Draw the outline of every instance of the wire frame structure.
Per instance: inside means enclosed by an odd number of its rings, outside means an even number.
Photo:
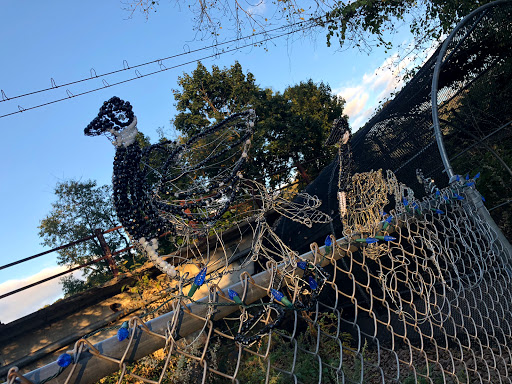
[[[313,244],[309,253],[300,256],[295,264],[285,262],[269,265],[269,269],[252,276],[241,274],[239,282],[224,290],[210,283],[207,296],[199,301],[188,301],[177,294],[170,303],[172,311],[146,323],[135,317],[126,326],[126,340],[115,336],[93,347],[85,338],[79,341],[72,352],[71,365],[63,369],[56,363],[24,377],[31,382],[58,375],[48,382],[95,382],[107,373],[120,369],[115,379],[121,382],[258,382],[294,382],[311,383],[336,382],[359,383],[404,382],[509,382],[511,372],[509,347],[512,325],[509,295],[512,283],[512,271],[506,251],[490,225],[473,213],[481,202],[474,187],[463,180],[418,201],[389,171],[386,175],[373,174],[368,176],[386,180],[387,187],[379,201],[388,206],[391,199],[397,202],[390,212],[374,222],[374,238],[356,236],[327,241],[323,248]],[[304,290],[301,282],[308,271],[322,288],[317,298],[304,305],[314,290]],[[134,366],[129,363],[157,350],[161,350],[150,359],[150,370],[142,363]],[[187,371],[180,367],[180,361],[187,361]],[[20,374],[12,370],[11,383]],[[282,317],[281,323],[271,327],[277,317]],[[281,298],[274,292],[280,283]],[[301,268],[299,261],[306,262],[305,269]],[[193,333],[193,339],[182,339]]]
[[[508,237],[512,237],[510,211],[512,176],[512,164],[508,150],[511,144],[512,128],[512,117],[510,99],[512,92],[510,82],[512,71],[512,49],[510,38],[512,31],[512,5],[504,0],[489,4],[468,15],[452,32],[440,48],[436,60],[432,81],[432,112],[434,129],[443,165],[428,171],[426,175],[430,176],[442,169],[451,180],[457,178],[456,174],[463,175],[480,173],[483,181],[481,191],[494,218]]]
[[[302,194],[292,202],[250,180],[237,180],[237,195],[227,203],[221,196],[215,197],[213,213],[207,213],[198,206],[172,208],[182,217],[174,236],[191,238],[180,245],[178,258],[185,263],[167,261],[174,269],[162,267],[175,284],[165,292],[166,312],[148,321],[135,317],[119,328],[117,335],[93,346],[85,337],[69,353],[46,367],[23,375],[13,367],[7,382],[52,383],[136,382],[149,383],[512,383],[512,318],[510,294],[512,290],[512,260],[509,243],[487,213],[479,191],[490,183],[484,167],[466,177],[457,167],[471,167],[469,160],[459,163],[454,161],[467,155],[476,159],[473,149],[486,150],[500,164],[508,162],[500,154],[503,149],[488,143],[496,135],[504,146],[510,138],[508,100],[503,100],[512,83],[494,83],[511,77],[511,1],[499,1],[474,12],[459,25],[444,46],[436,91],[438,115],[448,156],[455,171],[451,180],[442,172],[445,168],[435,142],[430,94],[437,56],[435,54],[399,94],[351,140],[355,173],[348,177],[342,155],[349,135],[339,135],[340,157]],[[234,253],[215,230],[224,226],[223,222],[196,224],[199,217],[215,217],[214,209],[255,202],[236,224],[240,234],[235,246],[248,250],[235,266],[231,265]],[[174,197],[200,199],[204,193],[192,176],[189,180],[191,195]],[[207,235],[203,249],[193,235],[200,229]],[[270,211],[285,217],[275,225],[267,220]],[[246,152],[223,142],[222,146],[238,154]],[[152,243],[143,248],[149,253],[159,247]],[[496,95],[485,90],[490,86],[501,91]],[[469,129],[468,118],[476,123]],[[195,152],[187,157],[195,161]]]
[[[425,177],[433,181],[440,189],[449,185],[450,176],[445,171],[446,167],[440,154],[434,130],[433,113],[437,115],[447,157],[454,172],[463,178],[480,174],[482,182],[479,188],[492,217],[508,239],[512,239],[512,218],[510,207],[512,199],[512,164],[509,151],[512,145],[511,79],[512,73],[512,6],[510,1],[500,0],[480,8],[461,22],[447,40],[438,48],[400,92],[385,104],[352,138],[354,171],[359,173],[380,169],[393,171],[399,180],[413,190],[417,196],[425,196],[425,190],[418,180],[416,171],[420,169]],[[322,172],[306,190],[310,194],[318,196],[323,202],[321,209],[333,218],[332,225],[315,226],[309,231],[302,230],[290,223],[282,223],[277,232],[285,241],[296,249],[305,250],[303,243],[320,240],[327,230],[340,236],[343,229],[337,213],[337,186],[338,164],[334,162]],[[443,48],[442,59],[436,71],[436,63]],[[437,96],[433,107],[432,100],[433,93]],[[301,231],[300,237],[289,234]],[[432,90],[434,76],[438,79]]]

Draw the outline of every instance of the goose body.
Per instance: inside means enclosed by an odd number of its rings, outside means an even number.
[[[137,137],[137,119],[130,104],[114,96],[103,104],[98,115],[85,129],[85,134],[91,136],[108,135],[116,149],[113,170],[113,201],[119,220],[132,239],[137,242],[150,260],[163,272],[172,277],[176,277],[176,269],[158,255],[158,239],[162,234],[175,235],[189,231],[186,223],[191,221],[204,223],[205,233],[229,208],[234,199],[241,177],[240,170],[246,161],[252,133],[254,114],[252,110],[230,116],[222,122],[206,129],[179,146],[169,140],[141,149]],[[175,179],[179,179],[198,169],[207,162],[219,158],[219,153],[209,154],[195,165],[178,166],[184,151],[204,137],[217,131],[237,118],[246,118],[246,128],[240,137],[231,147],[238,145],[243,147],[240,158],[236,161],[230,173],[217,178],[206,187],[195,188],[193,190],[169,188],[175,180],[169,181],[168,170],[174,168],[184,169]],[[160,180],[156,185],[148,182],[147,174],[149,159],[154,153],[166,155],[160,170]],[[168,195],[182,199],[180,204],[161,198]],[[202,208],[203,216],[190,211]],[[211,194],[206,198],[198,198],[199,194]],[[197,232],[197,224],[193,229]]]

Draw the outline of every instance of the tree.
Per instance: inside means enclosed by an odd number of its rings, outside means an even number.
[[[199,132],[205,127],[221,120],[230,114],[254,107],[258,118],[251,151],[251,161],[245,173],[249,178],[262,179],[271,187],[290,182],[297,176],[297,167],[302,175],[301,186],[312,180],[332,159],[334,153],[323,146],[335,118],[342,116],[343,112],[344,100],[332,93],[330,87],[324,83],[316,84],[310,80],[288,88],[282,93],[274,92],[270,89],[263,89],[257,85],[253,74],[249,72],[245,75],[240,64],[236,62],[232,67],[222,69],[213,65],[211,72],[199,62],[192,74],[185,74],[177,80],[182,90],[173,90],[178,114],[174,120],[175,127],[186,139]]]
[[[383,45],[391,49],[392,45],[389,36],[397,30],[397,26],[406,23],[415,38],[415,44],[418,51],[433,40],[450,31],[456,23],[473,10],[493,0],[356,0],[352,1],[320,0],[314,2],[303,0],[290,0],[262,1],[253,3],[231,2],[226,0],[197,1],[188,5],[187,9],[191,12],[195,25],[195,30],[201,39],[209,37],[220,40],[223,31],[234,31],[237,37],[244,35],[263,35],[268,37],[276,26],[306,32],[321,29],[326,30],[327,45],[331,44],[332,40],[336,40],[340,47],[354,46],[367,51],[374,45]],[[128,0],[125,5],[131,16],[138,10],[148,18],[151,12],[157,11],[160,2],[152,0]]]
[[[85,181],[69,180],[57,183],[55,190],[56,200],[52,205],[50,213],[40,222],[39,235],[42,239],[42,245],[53,248],[90,236],[98,229],[105,230],[119,225],[116,218],[116,214],[110,199],[111,188],[107,186],[97,186],[97,182],[90,180]],[[81,280],[71,277],[67,277],[62,280],[64,293],[70,295],[106,281],[112,277],[107,259],[82,269],[87,280]],[[86,263],[96,258],[103,256],[103,250],[97,238],[92,239],[58,251],[58,264],[70,267]],[[113,252],[129,245],[128,237],[121,231],[114,231],[104,235],[107,244]],[[114,257],[119,264],[126,260],[128,265],[132,264],[136,261],[125,254]]]

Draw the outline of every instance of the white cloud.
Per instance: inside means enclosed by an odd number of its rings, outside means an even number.
[[[353,119],[350,120],[350,124],[353,130],[354,131],[358,129],[364,125],[369,119],[373,114],[374,110],[373,106],[372,107],[366,108]]]
[[[346,101],[345,107],[344,109],[345,113],[351,117],[356,116],[361,113],[369,99],[369,93],[365,92],[363,86],[359,85],[360,86],[350,87],[344,88],[341,92]]]
[[[379,101],[383,101],[388,98],[393,93],[401,89],[404,85],[402,78],[405,70],[411,69],[419,63],[424,63],[431,55],[435,50],[437,43],[433,43],[431,47],[424,52],[421,56],[416,58],[412,55],[407,55],[403,58],[400,58],[399,54],[395,53],[386,59],[380,66],[369,72],[365,73],[358,82],[349,84],[333,90],[338,95],[344,98],[346,101],[344,112],[349,116],[349,120],[352,130],[355,131],[364,125],[373,114],[379,105]],[[407,51],[408,47],[399,51]]]
[[[60,278],[56,278],[46,282],[9,296],[0,300],[0,322],[7,323],[34,312],[48,304],[51,304],[63,296],[62,287],[60,284]],[[68,268],[64,266],[57,266],[44,269],[33,275],[22,279],[10,280],[0,284],[0,295],[14,290],[64,271]]]
[[[392,64],[396,62],[397,56],[393,55],[387,59],[377,68],[371,72],[365,73],[359,83],[354,85],[343,87],[337,90],[338,95],[342,97],[346,100],[345,113],[349,116],[352,129],[357,130],[365,123],[372,114],[377,106],[379,101],[389,97],[392,91],[399,88],[403,85],[399,76],[402,70],[407,63],[396,65]]]
[[[254,16],[256,15],[261,16],[264,14],[267,8],[267,6],[265,0],[260,0],[258,3],[253,6],[250,6],[246,11],[249,15]]]

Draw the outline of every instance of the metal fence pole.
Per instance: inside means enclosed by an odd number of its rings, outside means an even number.
[[[119,273],[117,266],[113,257],[112,258],[112,253],[108,245],[105,240],[103,235],[103,231],[100,229],[96,229],[95,234],[99,241],[104,255],[115,278],[116,277],[117,277]]]
[[[499,248],[499,244],[492,239],[488,239],[495,250],[498,254],[503,251],[507,254],[507,261],[512,264],[512,247],[508,240],[493,219],[489,213],[483,202],[479,193],[475,189],[469,188],[465,191],[467,197],[474,205],[476,209],[473,213],[480,217],[492,230],[496,234],[498,242],[503,246],[503,250]]]
[[[445,61],[443,60],[448,48],[448,46],[452,41],[453,38],[466,23],[477,14],[486,11],[495,6],[509,2],[511,0],[499,0],[486,4],[473,11],[468,15],[456,26],[445,40],[439,52],[434,69],[432,81],[431,100],[432,115],[434,131],[440,154],[446,172],[452,183],[455,175],[445,148],[443,139],[443,135],[441,131],[438,110],[438,94],[439,78],[441,73],[441,69]]]

